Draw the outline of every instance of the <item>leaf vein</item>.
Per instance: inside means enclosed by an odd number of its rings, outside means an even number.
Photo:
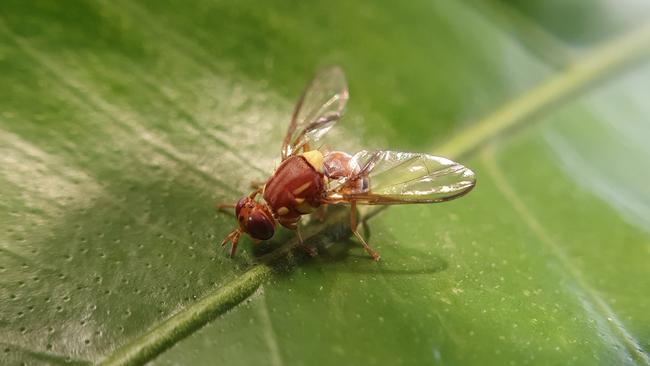
[[[556,258],[579,288],[583,290],[588,300],[601,318],[603,324],[607,324],[611,334],[618,340],[632,359],[643,365],[650,365],[650,357],[643,349],[639,341],[633,337],[599,293],[584,277],[582,273],[572,261],[561,246],[548,232],[520,198],[518,194],[498,165],[495,155],[494,148],[490,147],[483,151],[481,158],[486,167],[488,173],[499,191],[538,239]]]

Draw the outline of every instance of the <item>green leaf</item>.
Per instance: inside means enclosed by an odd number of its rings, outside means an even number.
[[[164,1],[28,2],[6,0],[0,8],[0,216],[0,359],[2,364],[142,364],[317,364],[650,364],[650,312],[646,299],[650,289],[650,189],[650,151],[647,147],[650,83],[648,7],[615,7],[609,2],[451,2],[344,2],[268,4],[198,0],[191,4]],[[383,259],[373,263],[350,235],[347,210],[332,208],[326,221],[307,224],[303,233],[321,254],[313,260],[295,251],[296,239],[286,230],[260,246],[244,238],[236,259],[230,260],[217,244],[236,225],[231,215],[214,210],[215,202],[231,202],[247,192],[250,181],[266,179],[278,162],[281,140],[295,100],[313,71],[334,63],[346,69],[351,91],[348,114],[330,134],[337,149],[385,148],[438,153],[458,160],[478,173],[478,186],[466,198],[439,205],[414,205],[365,210],[364,233]]]

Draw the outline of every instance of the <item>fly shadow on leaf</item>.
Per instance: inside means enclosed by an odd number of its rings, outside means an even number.
[[[324,221],[312,220],[302,228],[306,245],[317,249],[318,254],[313,257],[300,248],[298,240],[295,234],[287,230],[279,231],[272,240],[253,247],[253,255],[259,261],[265,263],[283,264],[288,266],[295,265],[316,265],[340,263],[347,259],[355,261],[355,265],[336,269],[343,272],[360,273],[381,273],[385,275],[411,275],[436,273],[445,270],[448,265],[446,261],[440,257],[411,247],[378,247],[381,253],[388,254],[377,263],[364,252],[359,242],[352,235],[350,228],[349,207],[345,206],[329,206],[327,210],[327,217]],[[385,206],[371,209],[362,219],[363,233],[367,239],[371,241],[372,233],[367,221],[386,208]],[[388,240],[393,243],[399,240]],[[384,237],[381,241],[388,241]],[[370,245],[377,244],[370,241]]]

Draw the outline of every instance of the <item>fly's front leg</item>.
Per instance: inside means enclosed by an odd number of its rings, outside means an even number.
[[[226,209],[235,209],[237,205],[237,203],[218,203],[214,206],[217,210],[226,211]],[[253,199],[258,195],[262,193],[264,184],[254,187],[256,189],[247,196],[252,199]]]
[[[236,203],[219,203],[214,206],[219,210],[224,210],[228,208],[234,208],[236,207]]]
[[[357,213],[356,202],[352,200],[351,205],[351,230],[353,233],[361,243],[366,251],[375,261],[379,261],[380,255],[370,247],[362,236],[357,230]]]
[[[218,203],[214,206],[216,210],[229,214],[233,214],[236,206],[236,203]]]
[[[239,239],[240,239],[241,233],[241,229],[238,228],[233,231],[227,235],[221,243],[221,246],[224,247],[226,246],[228,242],[231,242],[232,244],[230,252],[230,257],[233,258],[236,252]]]

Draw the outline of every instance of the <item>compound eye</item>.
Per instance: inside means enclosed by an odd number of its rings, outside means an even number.
[[[274,232],[274,227],[273,223],[265,213],[259,210],[253,210],[248,217],[246,226],[246,230],[250,236],[256,239],[263,240],[269,239],[273,236]]]
[[[250,199],[248,196],[243,196],[237,203],[235,209],[235,213],[237,217],[239,217],[241,210],[247,203]]]

